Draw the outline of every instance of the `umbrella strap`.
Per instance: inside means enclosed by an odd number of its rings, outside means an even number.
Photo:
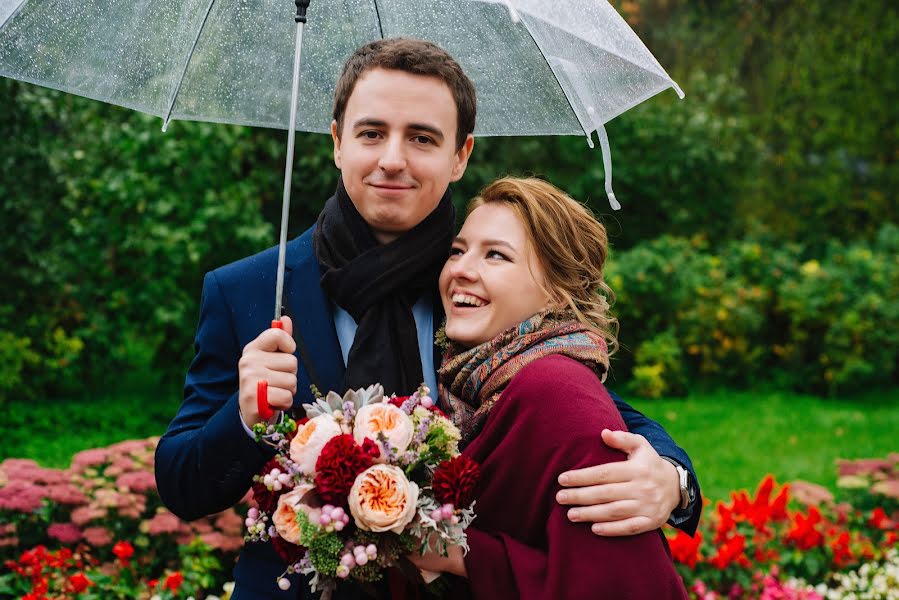
[[[613,191],[612,184],[612,166],[610,146],[607,133],[603,125],[598,125],[597,132],[601,148],[605,177],[605,190],[607,194],[611,208],[614,210],[621,210],[621,205],[617,200]]]

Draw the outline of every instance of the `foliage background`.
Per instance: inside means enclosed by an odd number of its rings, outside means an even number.
[[[899,19],[893,2],[835,3],[824,0],[789,2],[645,0],[614,3],[688,94],[683,102],[666,92],[609,123],[617,193],[626,208],[613,215],[603,200],[601,158],[579,138],[479,139],[467,177],[454,188],[460,208],[483,184],[503,174],[535,174],[549,179],[589,205],[604,219],[614,244],[608,277],[618,296],[622,351],[613,363],[615,388],[653,398],[710,385],[769,387],[827,394],[897,385],[899,378],[899,234],[897,110]],[[283,166],[284,132],[178,121],[163,135],[156,118],[0,78],[0,217],[5,235],[0,237],[0,403],[29,398],[51,399],[102,386],[112,375],[140,371],[167,385],[181,378],[190,358],[203,272],[274,244]],[[332,191],[337,177],[327,136],[298,135],[291,228],[294,235],[307,227]]]

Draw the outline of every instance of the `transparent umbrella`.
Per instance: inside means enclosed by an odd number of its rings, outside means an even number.
[[[92,98],[159,116],[165,130],[171,120],[196,120],[288,129],[288,148],[274,318],[280,319],[284,259],[295,131],[328,132],[333,90],[341,66],[358,46],[381,37],[411,36],[436,42],[454,56],[476,84],[478,108],[476,136],[540,135],[586,135],[591,146],[596,131],[604,158],[607,191],[612,208],[620,208],[611,188],[611,161],[604,123],[669,87],[684,95],[629,26],[605,0],[311,0],[259,0],[0,0],[0,75]]]

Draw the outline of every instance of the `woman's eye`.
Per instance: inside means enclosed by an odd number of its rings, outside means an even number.
[[[450,257],[457,256],[461,256],[464,252],[459,248],[451,248],[449,255]]]
[[[502,260],[508,261],[509,259],[507,256],[500,252],[495,250],[492,250],[487,253],[487,258],[496,258]]]

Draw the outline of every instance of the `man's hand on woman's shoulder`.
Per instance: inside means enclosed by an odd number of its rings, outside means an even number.
[[[680,502],[680,488],[678,474],[673,464],[660,457],[644,437],[624,431],[612,431],[607,429],[602,431],[602,439],[608,446],[625,452],[628,456],[626,461],[610,463],[562,473],[558,482],[565,488],[558,493],[556,499],[560,504],[573,506],[568,513],[569,520],[576,522],[592,522],[592,530],[596,535],[611,536],[633,535],[654,530],[664,525]]]

